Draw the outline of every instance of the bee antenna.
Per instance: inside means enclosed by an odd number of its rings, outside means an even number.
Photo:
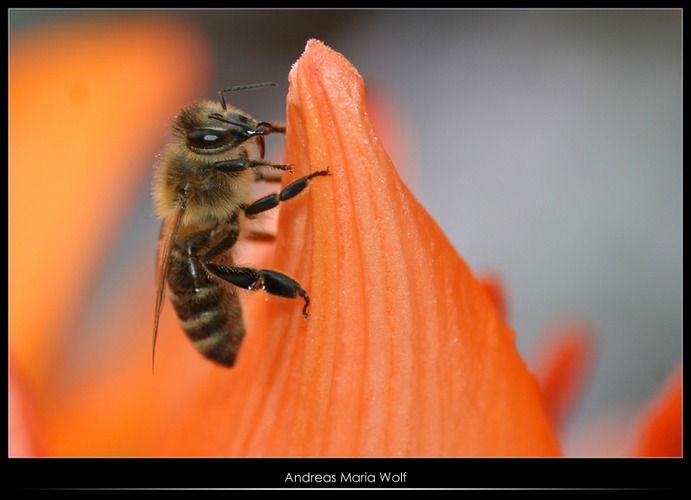
[[[279,84],[272,82],[263,82],[259,83],[250,84],[235,86],[223,89],[219,91],[219,97],[223,110],[226,110],[226,101],[223,93],[241,90],[245,90],[258,88],[265,87],[277,87]]]

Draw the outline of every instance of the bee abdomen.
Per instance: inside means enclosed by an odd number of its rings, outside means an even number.
[[[169,297],[176,311],[180,325],[199,352],[211,360],[228,367],[233,366],[243,338],[245,333],[240,304],[236,295],[226,289],[222,284],[210,281],[201,288],[192,287],[183,291],[179,289],[175,292],[169,286]],[[174,280],[172,273],[168,280]]]

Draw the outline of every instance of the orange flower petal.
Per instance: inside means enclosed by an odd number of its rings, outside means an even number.
[[[197,95],[207,69],[202,40],[183,23],[158,17],[80,19],[66,24],[46,25],[10,38],[9,56],[10,300],[10,348],[15,362],[21,365],[30,384],[49,380],[62,355],[101,259],[114,237],[114,230],[154,160],[155,142],[163,138],[164,128],[161,117],[172,116],[190,95]]]
[[[669,378],[667,382],[656,398],[651,403],[645,413],[636,438],[633,455],[641,457],[682,457],[682,399],[681,368],[678,368]]]
[[[345,58],[313,39],[289,75],[287,162],[296,165],[293,178],[329,167],[330,176],[314,178],[308,191],[282,205],[274,267],[296,278],[311,295],[310,320],[302,319],[300,300],[257,301],[248,316],[251,328],[234,370],[212,373],[192,405],[185,426],[173,433],[172,454],[314,456],[484,456],[557,455],[560,450],[541,401],[538,387],[516,350],[513,332],[505,325],[484,290],[439,228],[400,180],[369,119],[361,77]]]
[[[172,308],[164,309],[160,325],[168,334],[158,350],[156,374],[151,374],[151,341],[152,301],[137,299],[155,296],[155,288],[151,274],[151,255],[143,255],[141,261],[132,264],[123,280],[122,288],[112,295],[107,311],[100,320],[98,351],[83,359],[65,375],[68,370],[63,368],[61,376],[67,380],[50,388],[50,393],[43,396],[43,424],[41,431],[45,442],[44,453],[48,456],[148,456],[160,454],[156,447],[159,430],[164,429],[179,404],[184,404],[183,394],[189,391],[189,384],[199,385],[200,367],[196,354],[180,330]],[[142,276],[150,276],[150,280],[142,280]]]
[[[43,451],[43,444],[40,436],[39,415],[30,394],[25,389],[24,383],[18,375],[16,369],[11,367],[9,371],[9,433],[10,437],[9,452],[9,457],[28,457],[40,455]]]
[[[394,101],[392,95],[385,87],[369,84],[367,88],[366,105],[370,117],[382,143],[386,145],[387,152],[394,164],[399,175],[408,186],[417,186],[420,172],[415,169],[411,161],[414,141],[411,129],[410,118],[406,112],[405,107]]]
[[[497,273],[487,271],[478,276],[478,279],[483,286],[490,300],[494,304],[502,318],[506,320],[508,316],[508,301],[503,282]]]
[[[540,360],[536,365],[534,370],[539,380],[542,394],[549,415],[555,426],[561,426],[570,414],[583,390],[585,383],[590,372],[594,355],[594,340],[590,329],[581,323],[566,323],[553,331],[541,346]]]
[[[139,402],[109,406],[124,401],[115,396],[133,392],[123,381],[151,375],[149,370],[129,371],[116,354],[121,348],[106,344],[132,333],[128,321],[138,317],[144,331],[140,338],[150,338],[150,305],[145,316],[136,316],[143,302],[130,303],[142,290],[141,280],[153,281],[153,272],[139,272],[137,286],[128,291],[129,304],[87,336],[94,349],[75,344],[75,332],[84,328],[84,306],[105,254],[121,229],[118,224],[150,171],[165,131],[165,121],[193,96],[197,96],[207,73],[207,50],[201,37],[186,24],[159,16],[130,17],[122,15],[43,25],[10,38],[9,98],[10,106],[10,355],[12,369],[23,376],[17,395],[20,401],[30,400],[38,417],[30,428],[42,438],[33,452],[51,455],[98,455],[131,446],[133,425],[119,432],[113,422],[147,417],[130,410]],[[10,437],[11,447],[21,435],[13,425]],[[111,412],[112,421],[104,416],[114,408],[127,413],[127,418]],[[156,252],[153,248],[145,270],[150,270]],[[113,389],[113,375],[122,385]],[[17,385],[10,386],[13,402]],[[153,305],[153,282],[149,296]]]

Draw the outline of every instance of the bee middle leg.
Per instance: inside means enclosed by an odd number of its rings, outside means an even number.
[[[281,202],[287,200],[296,196],[306,188],[310,180],[315,177],[330,175],[328,169],[324,170],[316,171],[306,176],[300,178],[292,182],[279,192],[270,194],[259,199],[252,203],[244,209],[245,215],[250,217],[271,209],[275,207]]]
[[[310,303],[309,297],[306,291],[293,279],[286,275],[276,271],[268,270],[260,270],[252,268],[236,267],[226,266],[209,262],[205,262],[205,266],[211,273],[229,283],[241,288],[252,290],[260,289],[265,291],[270,294],[288,298],[302,297],[305,303],[302,312],[304,317],[308,318],[307,310]]]

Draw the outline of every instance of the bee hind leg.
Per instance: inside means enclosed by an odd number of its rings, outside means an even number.
[[[252,268],[237,267],[225,266],[209,262],[205,262],[205,266],[209,272],[229,283],[241,288],[252,290],[260,289],[265,291],[270,294],[282,297],[291,298],[302,297],[304,301],[303,316],[308,319],[307,309],[310,303],[309,297],[306,291],[293,279],[286,275],[276,271],[268,270],[260,270]]]

